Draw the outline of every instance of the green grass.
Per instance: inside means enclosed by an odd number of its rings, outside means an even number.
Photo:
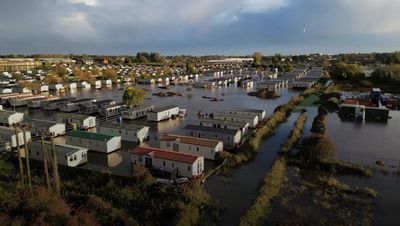
[[[310,107],[315,106],[315,101],[316,103],[319,99],[319,96],[315,94],[311,94],[311,95],[304,99],[298,106],[299,107]]]

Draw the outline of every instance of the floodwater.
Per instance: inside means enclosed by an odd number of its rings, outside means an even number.
[[[222,203],[226,207],[221,217],[221,221],[220,225],[225,225],[230,226],[238,224],[240,218],[253,203],[256,198],[263,179],[272,166],[273,162],[277,159],[279,149],[281,144],[285,143],[290,132],[299,114],[297,113],[293,113],[286,122],[280,125],[277,129],[275,134],[265,140],[264,140],[258,153],[253,161],[249,163],[232,170],[230,175],[226,176],[222,175],[215,175],[206,181],[204,186],[206,191],[216,200]]]

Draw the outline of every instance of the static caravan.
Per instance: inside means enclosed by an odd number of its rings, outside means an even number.
[[[13,98],[8,100],[10,106],[15,107],[26,106],[28,104],[29,100],[41,98],[45,98],[47,96],[41,95],[35,95],[33,96],[25,97]]]
[[[67,83],[66,86],[68,89],[76,89],[77,87],[77,83],[73,82],[69,83]]]
[[[249,127],[254,128],[258,125],[259,119],[257,114],[251,115],[238,114],[220,113],[213,113],[213,118],[215,119],[227,121],[244,122],[249,123]]]
[[[94,114],[99,112],[100,105],[101,106],[110,106],[117,103],[115,101],[110,99],[105,99],[107,100],[102,100],[94,102],[88,105],[82,105],[81,108],[80,112],[84,114]]]
[[[24,121],[30,125],[31,129],[31,133],[36,135],[39,136],[42,134],[56,136],[64,135],[66,132],[66,127],[64,123],[59,123],[52,121],[41,119],[29,119]]]
[[[5,96],[1,97],[1,104],[4,105],[10,103],[10,99],[12,101],[14,99],[25,97],[29,97],[34,95],[31,93],[25,93],[23,94],[19,94],[15,95]]]
[[[23,121],[24,113],[18,112],[9,111],[5,110],[0,110],[0,125],[5,126],[12,126],[12,125],[20,122]]]
[[[85,81],[80,81],[82,82],[76,82],[78,88],[90,88],[91,87],[91,83],[90,85],[89,83]]]
[[[264,110],[254,109],[236,108],[225,108],[224,111],[225,113],[241,115],[251,115],[249,116],[257,115],[259,120],[262,121],[266,118],[266,111]]]
[[[170,174],[172,178],[178,177],[197,178],[201,177],[203,173],[204,167],[204,157],[200,156],[177,152],[159,149],[141,147],[137,147],[132,150],[131,155],[133,165],[142,165],[150,169],[154,169],[159,170],[166,172]]]
[[[12,90],[13,92],[18,93],[31,93],[31,90],[27,88],[23,87],[19,87],[19,86],[17,87],[13,87]]]
[[[112,85],[112,80],[108,79],[104,80],[101,80],[101,84],[103,85],[110,86]]]
[[[165,107],[161,107],[155,108],[151,111],[147,113],[147,120],[149,121],[153,121],[157,122],[169,119],[174,116],[178,116],[179,114],[179,107],[175,106],[163,106]]]
[[[60,98],[53,96],[55,97],[49,97],[33,99],[28,100],[27,106],[30,108],[38,108],[42,107],[43,103],[47,101],[54,100],[56,100]]]
[[[61,123],[65,123],[68,127],[68,125],[76,126],[76,128],[83,129],[94,128],[96,125],[96,117],[92,116],[84,115],[80,114],[68,113],[56,113],[55,116],[54,120],[57,122]]]
[[[147,139],[149,135],[149,132],[150,128],[146,126],[135,125],[129,124],[111,123],[107,123],[97,127],[99,132],[103,134],[106,134],[116,136],[121,136],[121,139],[124,140],[134,142],[143,142],[143,140]]]
[[[118,104],[108,105],[100,105],[99,108],[99,114],[102,116],[113,116],[120,115],[122,112],[123,111],[127,109],[127,106],[123,103],[116,103]]]
[[[187,136],[210,139],[214,139],[223,141],[224,147],[228,149],[232,149],[240,145],[242,137],[241,136],[241,132],[240,130],[230,129],[226,129],[220,128],[210,127],[195,125],[187,125],[184,129],[186,137]]]
[[[66,133],[66,144],[74,145],[86,148],[95,151],[104,153],[108,153],[112,152],[121,148],[121,136],[114,136],[98,133],[93,133],[85,131],[75,130]]]
[[[165,134],[160,140],[160,148],[163,149],[173,151],[180,152],[202,156],[207,159],[215,160],[215,155],[219,152],[223,150],[223,142],[218,140],[206,139],[179,135],[169,134]]]
[[[80,110],[82,106],[89,106],[93,104],[96,100],[97,99],[89,98],[81,98],[83,99],[78,99],[70,101],[71,102],[66,102],[62,104],[61,103],[60,110],[62,112],[72,112]]]
[[[87,155],[88,149],[82,147],[64,144],[54,144],[58,164],[71,167],[75,167],[87,163]],[[42,145],[40,141],[33,141],[30,146],[29,153],[29,157],[36,160],[41,161],[43,160],[42,151]],[[45,149],[47,153],[48,160],[51,161],[52,151],[51,143],[49,141],[45,141]]]
[[[12,127],[8,127],[0,126],[0,136],[4,138],[8,138],[10,142],[10,146],[13,148],[17,147],[17,142],[15,134],[15,129]],[[18,144],[21,146],[25,145],[24,144],[24,134],[22,130],[18,130]],[[27,131],[26,129],[25,134],[27,142],[29,142],[31,139],[31,133],[28,129]]]
[[[224,120],[220,120],[211,118],[199,118],[199,125],[203,126],[228,129],[240,130],[242,135],[243,136],[247,134],[248,133],[249,123],[245,122],[240,122]]]
[[[73,100],[75,100],[78,98],[72,97],[68,98],[63,98],[59,99],[51,100],[44,102],[43,101],[43,106],[42,106],[44,110],[59,110],[62,104],[67,103]]]
[[[63,84],[50,84],[49,86],[49,90],[53,90],[58,92],[59,91],[66,88],[65,87]]]
[[[152,105],[143,105],[145,106],[140,106],[128,109],[122,112],[122,117],[125,119],[131,119],[131,120],[143,117],[146,117],[148,112],[152,111],[154,108],[154,106]]]
[[[0,155],[3,152],[7,152],[12,150],[10,143],[10,138],[8,136],[2,135],[0,133]]]

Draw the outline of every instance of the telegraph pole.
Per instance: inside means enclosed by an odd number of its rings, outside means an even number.
[[[17,151],[19,167],[19,172],[20,182],[23,189],[25,187],[24,178],[23,167],[23,163],[21,158],[20,147],[19,143],[18,130],[16,124],[14,124],[15,133],[15,137],[16,141]]]
[[[29,153],[28,146],[28,142],[26,136],[26,131],[25,127],[23,127],[22,131],[23,133],[24,143],[25,155],[26,165],[27,173],[28,183],[28,187],[31,191],[32,185],[31,177],[30,166]]]
[[[57,195],[59,196],[60,194],[60,184],[58,171],[57,158],[55,150],[54,139],[53,135],[51,135],[51,145],[52,153],[53,171],[53,175],[55,190]]]
[[[50,183],[48,167],[48,153],[46,149],[45,148],[44,140],[44,136],[42,133],[41,138],[41,147],[42,157],[44,168],[44,172],[45,176],[46,186],[49,191],[50,188]]]

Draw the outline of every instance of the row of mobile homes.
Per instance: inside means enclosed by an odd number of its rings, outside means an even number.
[[[14,148],[18,146],[17,144],[19,144],[19,146],[23,146],[25,144],[24,139],[24,135],[23,130],[19,129],[17,133],[18,135],[18,141],[17,141],[15,133],[15,129],[12,127],[8,127],[0,126],[0,137],[5,138],[6,138],[10,141],[10,145],[13,149]],[[29,142],[31,139],[31,133],[29,130],[25,130],[26,141]]]
[[[57,114],[56,112],[54,119],[55,121],[60,123],[64,123],[67,125],[71,125],[77,127],[75,128],[84,129],[94,128],[96,125],[96,117],[92,116],[85,115],[72,113],[62,113],[58,112]]]
[[[74,130],[66,133],[66,144],[73,145],[86,148],[91,150],[104,153],[108,153],[112,152],[121,148],[121,136],[113,136],[99,133],[95,133],[84,131],[78,130]]]
[[[121,136],[121,139],[126,141],[137,142],[142,142],[149,137],[149,132],[150,128],[146,126],[134,125],[129,124],[111,123],[107,123],[97,127],[99,133],[106,134],[116,136]]]
[[[22,121],[23,121],[24,115],[24,113],[18,112],[9,111],[5,110],[0,110],[0,126],[11,126]]]
[[[152,105],[143,105],[145,106],[140,106],[128,109],[122,112],[122,116],[124,119],[128,119],[132,120],[143,117],[146,117],[148,112],[152,111],[154,108],[154,106]]]
[[[82,147],[64,144],[55,144],[54,146],[58,164],[71,167],[75,167],[87,163],[87,155],[88,149]],[[33,141],[30,146],[29,153],[29,157],[36,160],[41,161],[43,160],[42,151],[42,145],[40,141]],[[47,157],[50,161],[52,154],[52,149],[50,141],[45,141],[44,146],[46,153],[47,151]]]
[[[117,104],[109,105],[103,105],[99,106],[99,110],[98,110],[100,115],[103,116],[113,116],[120,115],[122,112],[123,111],[127,109],[127,108],[126,104],[122,103],[115,103]]]
[[[178,116],[179,114],[179,107],[175,106],[163,106],[165,107],[161,107],[155,108],[151,111],[147,113],[147,120],[157,122],[169,119],[175,116]]]
[[[99,112],[99,110],[100,106],[104,107],[106,106],[110,106],[116,104],[115,100],[107,99],[106,100],[102,100],[94,102],[88,105],[82,105],[81,108],[80,112],[84,114],[94,114]]]
[[[232,149],[240,145],[242,137],[241,136],[241,132],[240,130],[232,129],[226,129],[220,128],[210,127],[195,125],[187,125],[184,127],[185,135],[188,136],[201,138],[212,139],[220,140],[224,143],[224,148],[231,149]]]
[[[253,115],[241,115],[218,112],[217,113],[213,113],[213,118],[215,119],[227,121],[244,122],[249,123],[249,127],[251,128],[255,128],[258,125],[259,119],[257,114]]]
[[[44,135],[49,136],[60,136],[65,134],[66,132],[66,127],[64,123],[58,123],[53,121],[41,119],[28,119],[24,121],[29,124],[31,129],[31,133],[38,136]]]
[[[14,100],[15,99],[26,97],[29,97],[34,95],[31,93],[22,93],[24,94],[20,94],[14,95],[4,96],[0,98],[2,106],[3,105],[4,105],[8,104]]]
[[[160,148],[162,149],[185,153],[190,154],[202,156],[207,159],[215,160],[215,157],[217,153],[223,150],[223,142],[218,140],[206,139],[179,135],[169,134],[165,134],[160,140]]]
[[[60,92],[61,90],[65,90],[65,86],[62,84],[49,84],[49,90]]]
[[[252,116],[257,115],[259,120],[260,121],[261,121],[265,120],[266,116],[266,111],[264,110],[253,109],[237,108],[225,108],[224,111],[226,113],[240,115],[247,115]]]
[[[33,100],[42,98],[46,98],[46,96],[42,95],[34,95],[32,96],[24,97],[20,97],[16,98],[8,99],[8,102],[10,106],[15,107],[26,106],[30,100]]]
[[[173,178],[177,177],[198,178],[202,176],[204,168],[204,157],[200,156],[177,152],[151,148],[137,147],[132,150],[131,154],[132,160],[131,160],[133,165],[142,165],[150,169],[154,169],[159,170],[170,173]]]
[[[65,103],[67,103],[71,101],[78,99],[74,97],[69,97],[71,98],[63,98],[54,100],[50,100],[45,102],[44,101],[42,106],[44,110],[59,110],[61,106]]]
[[[249,125],[249,123],[245,122],[238,122],[225,120],[221,120],[210,118],[199,118],[199,125],[209,127],[221,128],[228,129],[240,130],[242,135],[242,137],[248,133]]]
[[[41,108],[44,102],[52,100],[56,100],[60,98],[59,97],[53,96],[52,97],[48,97],[40,98],[29,99],[27,102],[27,106],[30,108]]]
[[[60,109],[61,112],[74,112],[80,110],[82,106],[89,106],[96,102],[96,99],[90,98],[82,98],[84,99],[79,99],[73,100],[69,102],[64,102],[66,103],[61,104]]]

